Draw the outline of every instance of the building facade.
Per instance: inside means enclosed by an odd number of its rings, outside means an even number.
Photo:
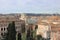
[[[23,15],[19,14],[2,14],[4,15],[0,15],[0,40],[2,38],[2,34],[3,36],[7,31],[8,24],[13,21],[15,21],[15,24],[16,30],[18,33],[21,32],[21,26],[22,24],[26,24],[26,29],[30,27],[27,27],[30,25],[28,24],[33,24],[33,28],[34,30],[34,26],[37,25],[38,25],[38,29],[37,30],[36,35],[42,35],[42,37],[47,38],[51,37],[50,38],[50,40],[60,40],[59,36],[60,38],[60,15],[56,15],[44,14],[45,15],[41,14],[36,15],[38,14],[21,14]]]
[[[10,22],[15,21],[15,27],[17,32],[20,33],[21,32],[21,28],[22,24],[25,24],[25,21],[20,19],[21,17],[21,15],[17,14],[8,14],[10,15],[6,14],[8,15],[0,15],[0,39],[3,39],[3,37],[5,34],[6,32],[7,34],[7,28]]]

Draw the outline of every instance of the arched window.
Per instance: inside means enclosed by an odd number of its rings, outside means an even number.
[[[1,28],[1,31],[3,31],[3,28]]]
[[[1,36],[3,36],[3,33],[1,33]]]
[[[4,30],[5,32],[5,27]]]

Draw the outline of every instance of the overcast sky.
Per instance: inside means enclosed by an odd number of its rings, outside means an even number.
[[[0,13],[16,13],[14,12],[19,13],[53,13],[58,12],[59,14],[60,10],[60,0],[0,0]]]

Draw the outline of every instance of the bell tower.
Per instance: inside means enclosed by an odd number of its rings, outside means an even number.
[[[26,16],[23,12],[21,15],[21,19],[20,17],[21,20],[25,20]]]

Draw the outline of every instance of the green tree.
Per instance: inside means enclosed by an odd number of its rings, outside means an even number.
[[[21,40],[26,40],[26,32],[24,31],[26,31],[25,27],[25,23],[24,23],[22,24],[21,25]]]
[[[41,35],[37,35],[37,40],[43,40],[42,36]]]
[[[33,26],[30,26],[28,30],[27,31],[27,35],[26,38],[27,36],[26,40],[33,40]]]
[[[35,25],[35,31],[38,27],[38,25]]]
[[[13,20],[11,24],[10,22],[7,29],[8,32],[7,32],[5,40],[16,40],[16,33],[15,26],[15,22]]]
[[[18,33],[18,40],[22,40],[21,37],[21,33]]]
[[[36,32],[38,28],[38,25],[35,25],[35,30],[33,30],[33,36],[34,40],[37,40],[37,37]]]
[[[24,33],[25,33],[25,24],[21,24],[21,32]]]

